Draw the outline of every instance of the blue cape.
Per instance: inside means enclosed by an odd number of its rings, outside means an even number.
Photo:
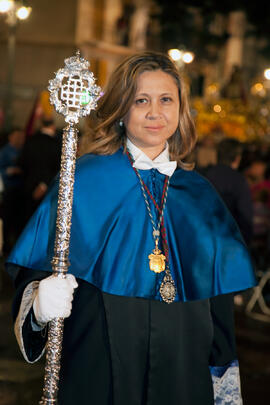
[[[112,155],[104,156],[87,154],[78,159],[76,169],[69,259],[70,263],[69,271],[77,277],[89,282],[105,292],[118,295],[141,297],[161,300],[159,289],[164,273],[157,274],[149,270],[148,256],[154,248],[152,233],[152,227],[138,179],[126,155],[121,149]],[[217,295],[246,289],[255,285],[255,279],[248,251],[233,218],[210,183],[196,172],[179,169],[171,177],[164,217],[170,251],[170,267],[178,292],[176,300],[181,301],[204,299]],[[31,269],[51,271],[51,260],[53,256],[56,216],[58,185],[57,180],[29,222],[9,257],[8,262]],[[139,172],[157,200],[160,200],[165,176],[154,169]],[[151,202],[153,216],[156,212]]]

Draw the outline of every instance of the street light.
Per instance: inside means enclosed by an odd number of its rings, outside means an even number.
[[[22,20],[24,20],[28,18],[32,10],[32,8],[25,5],[23,0],[0,0],[0,13],[5,14],[6,14],[7,18],[7,21],[8,25],[13,25],[17,23],[17,19]]]
[[[16,15],[18,19],[23,20],[27,19],[28,18],[30,14],[32,9],[29,7],[21,6],[23,7],[18,8],[16,12]]]
[[[270,80],[270,68],[268,68],[264,70],[264,77],[268,80]]]
[[[187,64],[192,63],[192,62],[194,59],[194,54],[191,52],[184,52],[183,57],[182,55],[183,62]]]
[[[180,50],[182,49],[173,48],[168,51],[168,53],[172,60],[175,61],[179,68],[182,68],[184,64],[189,64],[193,62],[195,56],[193,52],[188,51]]]
[[[10,0],[1,0],[0,3],[0,11],[1,13],[5,13],[9,11],[12,7],[12,1]]]
[[[177,61],[181,60],[183,53],[184,52],[178,49],[170,49],[168,52],[169,56],[175,61]]]
[[[27,7],[23,1],[18,0],[0,0],[0,12],[6,16],[6,22],[8,26],[8,54],[7,63],[8,69],[6,85],[6,93],[4,105],[4,130],[8,132],[11,130],[12,118],[13,118],[12,109],[13,83],[14,70],[15,58],[16,36],[16,28],[19,20],[24,20],[28,18],[31,12],[31,7]]]

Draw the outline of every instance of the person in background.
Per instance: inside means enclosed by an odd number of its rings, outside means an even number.
[[[227,138],[219,142],[217,146],[217,155],[218,163],[215,165],[208,168],[204,173],[205,177],[212,183],[221,196],[238,225],[245,241],[249,245],[252,239],[253,233],[253,207],[251,194],[249,186],[244,175],[238,171],[239,166],[241,161],[242,151],[241,143],[234,139]]]
[[[58,138],[56,128],[53,120],[43,119],[41,127],[39,131],[27,139],[21,154],[18,160],[18,163],[22,171],[24,184],[25,200],[25,222],[28,220],[42,200],[48,189],[50,183],[60,169],[61,149],[61,144]]]
[[[198,169],[199,170],[203,173],[209,167],[216,164],[217,162],[217,156],[216,145],[214,139],[214,137],[210,135],[206,135],[198,144],[196,150],[196,165]]]
[[[15,128],[8,134],[8,141],[0,150],[0,172],[5,189],[13,186],[17,184],[19,180],[19,176],[21,175],[21,169],[19,168],[17,163],[18,157],[23,146],[25,141],[25,133],[19,128]]]
[[[245,175],[250,187],[252,197],[254,214],[253,219],[253,231],[252,250],[258,269],[265,271],[269,268],[270,256],[270,181],[267,177],[267,167],[268,163],[263,156],[257,153],[249,165],[245,170]]]
[[[245,171],[245,175],[250,186],[252,194],[254,198],[252,199],[256,200],[256,195],[261,192],[265,194],[265,198],[266,205],[270,208],[270,182],[268,168],[268,161],[264,157],[257,154],[252,161]]]
[[[8,134],[8,142],[0,150],[0,173],[3,185],[1,208],[1,214],[3,221],[3,252],[6,256],[14,244],[20,233],[23,226],[23,194],[22,173],[21,169],[18,165],[17,160],[25,140],[25,133],[19,128],[15,128]]]

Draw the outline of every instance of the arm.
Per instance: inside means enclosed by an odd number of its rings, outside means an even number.
[[[210,298],[211,313],[213,322],[214,336],[210,360],[210,370],[212,377],[215,401],[215,405],[242,405],[242,400],[240,383],[239,368],[236,352],[236,346],[234,332],[233,299],[233,293]]]
[[[47,323],[56,318],[65,318],[70,315],[74,289],[78,286],[73,275],[69,274],[64,278],[54,276],[45,272],[42,275],[29,269],[21,269],[16,277],[17,291],[15,302],[14,315],[16,319],[15,324],[15,333],[19,346],[26,361],[32,363],[38,360],[42,355],[44,351],[47,338]],[[30,281],[23,290],[24,284],[34,277],[35,281]],[[36,279],[42,277],[41,281]]]
[[[35,328],[31,327],[35,322],[34,313],[32,308],[34,300],[36,296],[40,280],[50,275],[50,272],[39,271],[35,271],[17,266],[13,265],[9,265],[9,271],[16,275],[14,280],[14,284],[16,289],[12,310],[14,322],[14,329],[16,338],[21,351],[26,361],[33,364],[36,361],[43,355],[45,348],[47,337],[47,329]]]
[[[33,363],[39,360],[42,356],[44,352],[47,339],[47,327],[46,323],[43,327],[37,325],[33,309],[33,303],[36,297],[39,285],[39,281],[34,281],[27,285],[22,296],[21,302],[18,314],[15,322],[14,329],[16,338],[21,351],[26,361],[30,363]]]

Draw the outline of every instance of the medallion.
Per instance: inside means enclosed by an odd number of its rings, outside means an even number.
[[[174,281],[172,278],[170,273],[169,270],[166,270],[166,273],[161,284],[160,289],[160,293],[163,301],[169,304],[170,303],[172,303],[175,299],[176,293],[176,289]]]
[[[165,261],[166,259],[165,254],[164,256],[159,248],[158,250],[157,243],[159,242],[156,242],[156,244],[155,248],[149,256],[148,255],[149,260],[149,264],[150,270],[154,271],[155,273],[159,273],[165,270],[166,265]]]

